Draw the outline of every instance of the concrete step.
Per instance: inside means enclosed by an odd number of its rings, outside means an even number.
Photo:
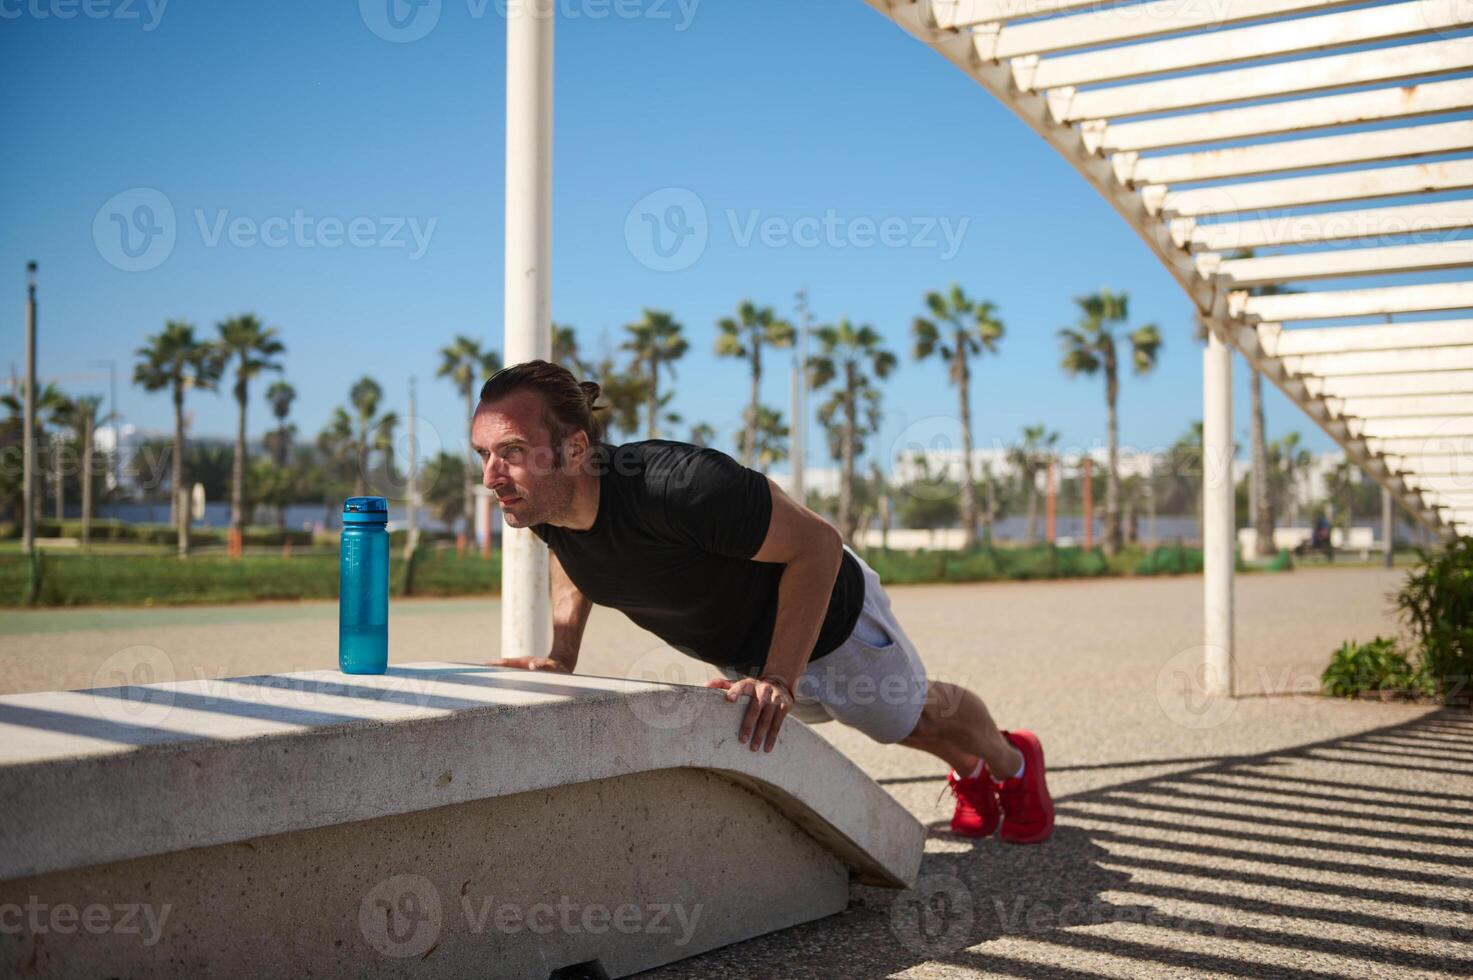
[[[510,671],[468,664],[430,663],[394,667],[384,676],[351,676],[325,671],[6,696],[0,704],[0,914],[19,920],[21,930],[0,947],[0,974],[79,975],[545,976],[579,964],[621,976],[842,910],[850,878],[898,888],[915,882],[925,829],[836,749],[793,718],[773,754],[753,753],[735,738],[743,707],[701,688],[605,678]]]

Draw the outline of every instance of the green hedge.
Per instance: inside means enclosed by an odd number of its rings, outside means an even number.
[[[32,558],[14,554],[0,556],[0,606],[35,605],[60,606],[97,604],[118,605],[210,603],[272,599],[334,599],[338,589],[337,555],[318,551],[290,555],[250,555],[237,561],[218,555],[196,555],[182,561],[171,555],[90,555],[49,551]],[[1201,571],[1201,553],[1193,549],[1160,548],[1148,553],[1127,551],[1108,561],[1100,549],[1062,548],[1045,545],[1026,548],[981,547],[967,552],[905,552],[868,549],[861,553],[886,584],[1050,579],[1132,574],[1170,574]],[[444,596],[497,594],[500,586],[501,552],[484,559],[474,549],[460,556],[452,548],[419,549],[412,566],[402,561],[400,548],[392,550],[390,587],[394,595]]]
[[[121,541],[165,545],[177,543],[177,531],[173,525],[125,522],[109,519],[93,519],[90,538],[95,541]],[[271,546],[286,543],[308,546],[312,544],[312,532],[304,530],[283,530],[274,526],[248,526],[241,532],[245,546]],[[36,536],[41,537],[81,538],[82,522],[78,519],[69,519],[58,522],[54,518],[36,521]],[[212,527],[191,527],[190,544],[210,545],[227,543],[227,529]],[[21,532],[13,522],[0,523],[0,538],[18,538]]]
[[[219,603],[277,599],[332,599],[338,595],[338,559],[336,555],[250,556],[236,561],[223,556],[193,556],[183,561],[174,556],[130,555],[96,556],[52,553],[29,556],[0,556],[0,606],[40,605],[51,606]],[[500,577],[499,554],[485,560],[475,554],[434,553],[421,549],[411,567],[397,555],[391,558],[390,578],[392,594],[446,596],[499,593]]]
[[[1026,548],[999,548],[984,546],[967,552],[939,551],[900,552],[866,548],[860,553],[885,584],[904,584],[940,581],[984,581],[1045,579],[1104,576],[1112,571],[1101,549],[1062,548],[1045,545]]]

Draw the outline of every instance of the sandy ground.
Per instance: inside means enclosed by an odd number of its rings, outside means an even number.
[[[847,913],[685,961],[652,974],[661,977],[1256,977],[1473,976],[1473,715],[1406,704],[1334,702],[1311,694],[1334,646],[1396,631],[1387,598],[1403,574],[1364,569],[1302,569],[1289,575],[1238,578],[1238,700],[1209,702],[1194,697],[1191,668],[1201,660],[1200,578],[898,587],[890,590],[896,612],[935,675],[979,691],[1005,727],[1030,727],[1043,738],[1059,819],[1054,837],[1042,847],[1017,847],[950,836],[941,765],[914,751],[880,745],[831,723],[816,727],[931,827],[919,888],[902,894],[856,886]],[[212,608],[19,612],[0,619],[0,689],[8,692],[146,680],[333,667],[337,610],[331,603]],[[391,615],[393,660],[489,660],[499,653],[499,606],[490,599],[400,602]],[[675,654],[616,613],[598,608],[590,620],[580,672],[698,682],[711,671]]]

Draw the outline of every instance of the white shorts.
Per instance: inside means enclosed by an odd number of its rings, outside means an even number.
[[[836,720],[861,731],[879,743],[899,743],[913,731],[924,707],[928,686],[925,669],[914,646],[896,620],[877,573],[846,545],[845,549],[857,560],[865,579],[863,604],[852,633],[839,647],[808,665],[794,692],[797,704],[791,714],[809,724]],[[745,675],[722,669],[728,679],[737,679]]]

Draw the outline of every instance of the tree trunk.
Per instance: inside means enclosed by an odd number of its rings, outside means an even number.
[[[467,467],[463,490],[462,514],[465,522],[465,529],[468,534],[473,526],[474,516],[474,489],[477,478],[476,471],[479,464],[479,456],[473,448],[473,420],[475,409],[473,398],[473,384],[468,382],[464,389],[467,413],[469,463]]]
[[[1036,483],[1037,474],[1032,467],[1024,466],[1024,472],[1027,483],[1027,499],[1026,544],[1031,546],[1036,543],[1037,537],[1038,495]]]
[[[1276,553],[1274,542],[1275,517],[1269,495],[1269,478],[1265,420],[1262,391],[1262,377],[1258,371],[1252,370],[1250,383],[1252,406],[1251,434],[1252,438],[1252,463],[1250,493],[1254,505],[1256,550],[1260,557]]]
[[[53,450],[52,454],[55,485],[55,515],[59,526],[64,519],[64,478],[65,474],[64,459],[64,437],[59,433],[52,441]],[[58,526],[58,534],[62,533]]]
[[[854,474],[854,439],[856,424],[856,381],[853,365],[846,365],[844,417],[841,445],[841,469],[838,508],[838,528],[844,541],[853,546],[854,523],[853,513],[852,485]]]
[[[985,489],[986,503],[983,512],[984,536],[989,545],[993,542],[993,528],[997,507],[994,481],[990,469],[987,473]]]
[[[956,371],[959,395],[959,416],[961,427],[963,472],[960,487],[961,518],[964,531],[963,550],[973,549],[977,542],[977,503],[972,467],[972,442],[969,397],[969,375],[965,352],[965,338],[959,335],[956,339]]]
[[[177,551],[179,558],[187,557],[189,550],[190,505],[189,494],[184,485],[183,458],[185,450],[185,438],[183,408],[183,388],[180,384],[175,387],[174,398],[175,420],[174,453],[171,476],[173,497],[175,502],[175,517],[177,533]]]
[[[761,362],[760,341],[753,337],[752,344],[752,368],[748,415],[745,428],[745,443],[742,454],[742,462],[744,466],[752,467],[756,455],[757,421],[760,392]]]
[[[652,358],[650,362],[650,383],[647,395],[647,438],[652,439],[658,438],[658,426],[657,422],[658,408],[658,359]]]
[[[83,549],[87,549],[90,544],[91,523],[93,502],[92,469],[93,417],[89,414],[84,419],[82,455],[81,464],[81,536]]]
[[[360,428],[355,440],[354,453],[355,463],[354,496],[365,496],[367,492],[365,473],[370,450],[368,438],[367,419],[360,414],[359,423]]]
[[[239,531],[244,525],[243,502],[243,492],[245,473],[247,392],[246,381],[239,379],[236,386],[236,395],[239,408],[232,469],[231,505],[230,528]]]
[[[1105,356],[1107,407],[1108,467],[1106,489],[1106,507],[1105,552],[1112,555],[1118,552],[1123,545],[1120,505],[1118,434],[1118,415],[1117,411],[1118,391],[1117,365],[1112,351]]]

